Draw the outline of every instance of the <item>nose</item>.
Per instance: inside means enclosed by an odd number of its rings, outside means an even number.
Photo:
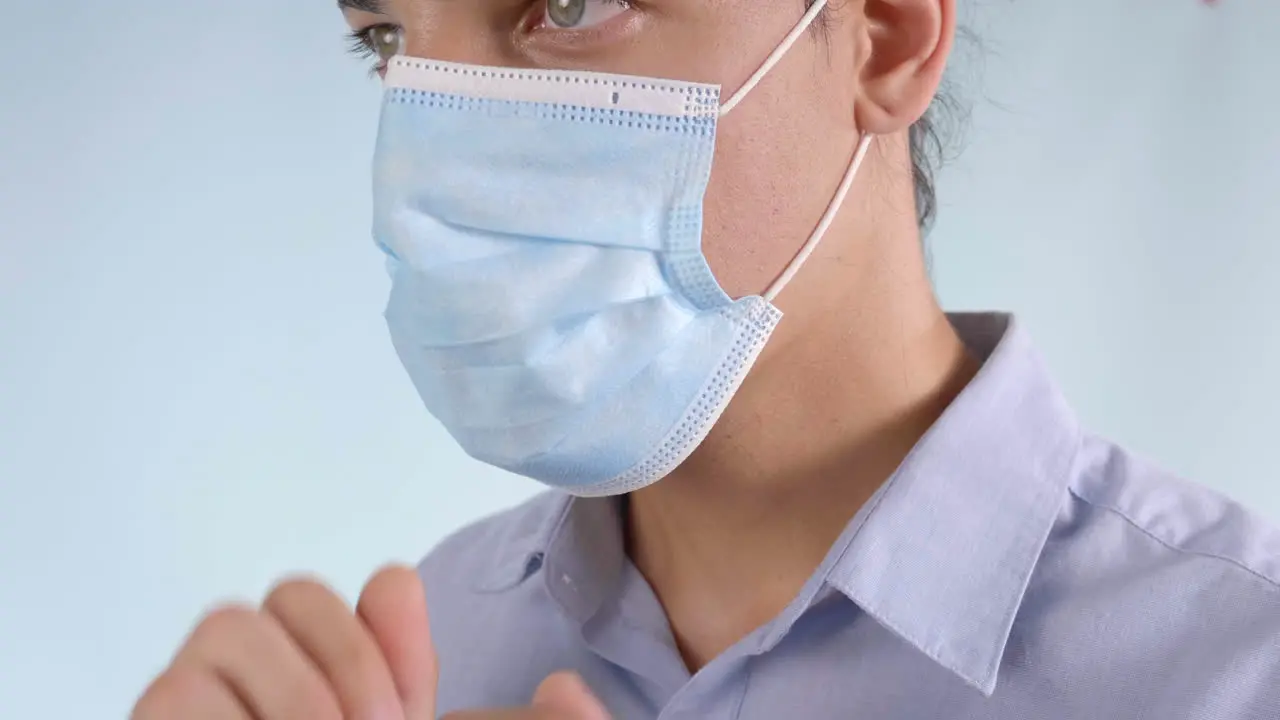
[[[511,43],[511,28],[504,27],[491,0],[392,0],[395,16],[404,30],[405,53],[410,56],[452,62],[493,66],[509,66],[517,64]],[[509,7],[502,14],[510,15]]]

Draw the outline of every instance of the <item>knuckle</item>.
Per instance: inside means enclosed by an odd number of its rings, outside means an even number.
[[[335,660],[341,663],[353,675],[364,678],[379,676],[387,672],[386,662],[380,650],[374,641],[361,632],[356,624],[352,622],[352,631],[334,637],[335,650]]]
[[[253,632],[263,620],[260,614],[254,609],[245,605],[229,604],[217,608],[207,613],[194,630],[187,644],[194,647],[201,647],[222,642],[227,638]]]
[[[369,577],[364,586],[363,590],[366,594],[372,589],[377,589],[381,586],[389,584],[396,585],[406,580],[417,581],[418,577],[417,568],[399,563],[389,563],[381,567]]]
[[[510,717],[520,717],[520,720],[575,720],[572,716],[544,707],[522,707],[517,716],[513,713]],[[487,710],[455,710],[447,714],[440,716],[440,720],[491,720],[499,715]]]
[[[168,670],[156,678],[137,701],[130,716],[131,720],[166,720],[188,716],[198,708],[203,698],[209,693],[209,685],[213,679],[194,669],[179,667],[175,667]]]
[[[310,648],[315,662],[326,677],[331,695],[315,699],[318,705],[329,698],[335,698],[347,714],[335,716],[335,720],[345,717],[363,717],[363,712],[378,717],[394,717],[400,701],[386,661],[376,643],[364,630],[344,601],[326,585],[316,580],[303,577],[283,580],[269,592],[263,603],[264,615],[278,620],[287,631],[303,633],[302,643]]]
[[[304,577],[296,577],[283,580],[275,585],[269,592],[262,605],[269,610],[285,610],[303,604],[309,603],[332,594],[330,590],[317,580]]]
[[[309,685],[304,687],[298,687],[291,696],[293,708],[289,716],[302,720],[344,720],[344,714],[337,699],[331,690],[323,686]]]
[[[394,683],[390,676],[386,661],[374,645],[358,637],[345,637],[340,642],[339,651],[335,655],[329,670],[335,677],[335,682],[349,694],[361,696],[349,698],[359,705],[379,706],[395,704],[398,700]]]

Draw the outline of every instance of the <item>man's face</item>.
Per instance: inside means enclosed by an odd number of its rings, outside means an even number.
[[[585,70],[721,84],[726,99],[755,72],[806,11],[802,0],[339,0],[358,50],[371,57],[376,69],[395,54],[490,66]],[[853,124],[860,14],[835,12],[819,31],[807,33],[741,105],[721,121],[713,170],[705,206],[703,248],[719,281],[732,297],[759,293],[775,279],[811,232],[833,194],[858,133]]]

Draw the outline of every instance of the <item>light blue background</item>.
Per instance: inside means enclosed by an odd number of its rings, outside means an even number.
[[[148,677],[160,668],[199,612],[217,598],[257,595],[287,569],[312,568],[352,595],[367,572],[388,559],[415,560],[449,529],[534,492],[533,485],[468,462],[427,416],[392,353],[380,315],[387,282],[368,236],[368,170],[379,92],[340,51],[342,26],[329,1],[188,3],[174,0],[0,2],[6,38],[0,45],[0,719],[122,718]],[[987,1],[977,6],[964,1],[967,20],[987,45],[982,65],[959,66],[960,94],[975,106],[965,154],[942,175],[941,224],[932,239],[936,280],[949,307],[1015,308],[1024,317],[1091,426],[1280,520],[1275,409],[1280,403],[1280,334],[1274,321],[1280,275],[1280,94],[1277,89],[1279,2],[1224,0],[1213,10],[1190,0]]]

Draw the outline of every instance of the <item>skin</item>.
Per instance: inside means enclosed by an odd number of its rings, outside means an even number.
[[[842,529],[978,370],[934,299],[915,216],[907,131],[928,107],[940,83],[955,31],[955,0],[835,0],[824,26],[806,35],[753,93],[721,123],[705,212],[703,249],[721,285],[734,297],[761,293],[782,272],[823,215],[862,132],[874,134],[875,142],[836,221],[809,262],[776,301],[785,318],[733,402],[701,447],[674,474],[630,497],[628,553],[659,596],[689,669],[696,670],[782,610],[816,569]],[[320,583],[299,579],[281,584],[260,607],[217,608],[199,624],[170,666],[140,698],[134,720],[434,719],[436,671],[422,589],[412,569],[392,567],[371,579],[354,611]],[[384,0],[378,12],[345,8],[352,30],[388,23],[402,28],[405,54],[485,65],[582,69],[720,83],[728,93],[737,89],[799,20],[803,0],[645,0],[628,9],[598,7],[590,28],[567,31],[538,25],[540,0]],[[598,720],[607,714],[577,679],[560,675],[549,678],[527,708],[471,711],[451,718]]]

